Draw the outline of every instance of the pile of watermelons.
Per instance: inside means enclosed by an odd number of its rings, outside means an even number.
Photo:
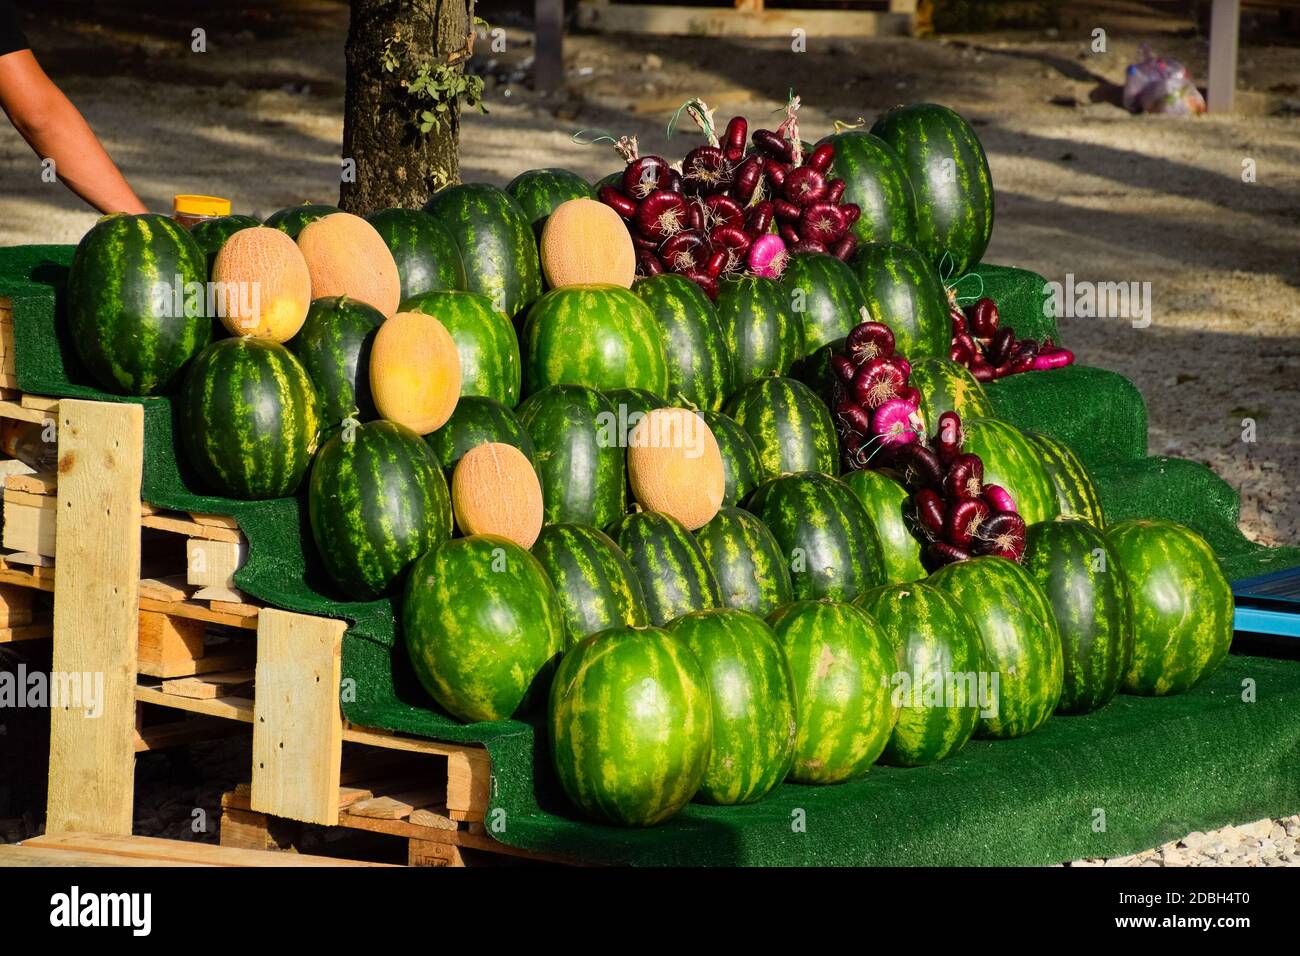
[[[1088,474],[1067,447],[995,419],[979,381],[949,356],[959,326],[938,269],[978,264],[992,229],[993,197],[984,153],[971,127],[945,107],[920,105],[888,113],[872,130],[837,133],[829,177],[795,176],[798,156],[829,153],[762,147],[787,159],[710,207],[732,217],[738,193],[760,203],[793,177],[858,208],[848,260],[804,246],[756,275],[733,262],[717,275],[636,272],[680,229],[697,228],[696,244],[714,242],[709,212],[645,232],[572,172],[526,171],[504,190],[480,183],[447,187],[420,210],[385,209],[364,220],[324,205],[289,208],[261,223],[235,215],[184,230],[163,216],[109,216],[83,237],[72,264],[67,297],[72,343],[101,387],[130,395],[175,394],[185,417],[185,456],[213,493],[246,500],[306,494],[315,544],[342,600],[405,593],[401,626],[413,667],[433,703],[463,721],[489,721],[547,707],[553,769],[579,812],[604,821],[645,826],[669,818],[692,798],[726,805],[758,800],[783,780],[829,785],[864,774],[874,762],[926,765],[956,753],[973,734],[1002,739],[1032,732],[1054,712],[1089,712],[1119,692],[1164,695],[1184,691],[1218,667],[1232,638],[1230,593],[1212,550],[1188,528],[1157,520],[1106,525]],[[759,153],[740,139],[710,158],[710,178]],[[802,244],[798,229],[829,229],[788,211],[768,228]],[[680,211],[717,194],[700,185],[653,208]],[[685,181],[649,163],[655,189]],[[889,427],[873,434],[870,419],[890,401]]]

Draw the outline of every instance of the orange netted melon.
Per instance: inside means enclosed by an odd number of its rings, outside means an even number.
[[[454,411],[461,389],[461,370],[456,343],[446,328],[434,318],[420,313],[401,312],[383,322],[375,334],[371,350],[369,368],[370,387],[376,409],[383,418],[405,425],[421,435],[429,434],[444,424]]]
[[[651,411],[638,422],[630,437],[628,452],[629,479],[634,496],[643,509],[669,515],[694,532],[716,515],[722,504],[725,488],[724,466],[716,438],[701,416],[686,408],[659,408]]]
[[[543,496],[539,479],[527,456],[512,444],[489,442],[470,449],[456,465],[451,484],[451,499],[456,525],[465,534],[492,534],[506,538],[526,549],[531,548],[540,533],[543,521]]]
[[[635,254],[628,228],[613,209],[595,200],[580,198],[561,203],[547,219],[540,239],[540,258],[544,276],[552,288],[574,285],[601,283],[631,288],[635,273]]]
[[[284,342],[292,338],[303,325],[312,298],[310,276],[304,257],[292,239],[279,230],[257,226],[240,230],[231,235],[217,254],[213,264],[214,301],[222,325],[234,335]]]
[[[348,213],[334,213],[305,225],[297,239],[310,273],[313,298],[345,295],[373,306],[387,317],[395,314],[402,295],[399,272],[391,251],[376,229],[362,218]]]

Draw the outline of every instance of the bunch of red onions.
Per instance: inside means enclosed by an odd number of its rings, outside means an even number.
[[[985,297],[962,309],[954,301],[950,306],[952,336],[949,358],[968,368],[977,380],[986,382],[1021,372],[1049,370],[1073,364],[1074,356],[1070,350],[1055,345],[1051,338],[1040,343],[1032,339],[1018,339],[1011,327],[1001,327],[997,304],[990,298]]]
[[[852,470],[887,464],[923,436],[923,423],[920,413],[921,395],[910,383],[911,365],[905,357],[896,353],[895,339],[889,325],[866,320],[853,328],[845,340],[844,351],[833,354],[830,359],[834,382],[832,409],[840,441],[843,470]]]

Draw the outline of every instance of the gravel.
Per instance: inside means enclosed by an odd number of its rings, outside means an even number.
[[[1225,827],[1209,832],[1196,831],[1179,840],[1152,849],[1121,857],[1081,859],[1064,865],[1072,867],[1141,867],[1164,866],[1300,867],[1300,815],[1277,819],[1263,819],[1250,823]]]

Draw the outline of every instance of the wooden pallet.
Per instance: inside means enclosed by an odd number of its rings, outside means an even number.
[[[383,866],[379,864],[298,854],[272,853],[254,849],[148,837],[66,832],[35,837],[14,845],[0,845],[0,867],[100,867],[288,867]]]
[[[597,0],[581,0],[578,7],[578,22],[581,27],[601,32],[722,37],[780,37],[789,39],[795,30],[802,30],[807,37],[857,38],[912,35],[914,29],[918,0],[881,0],[856,5],[875,9],[771,9],[761,0],[734,0],[734,6],[700,7],[666,4],[631,4]]]

